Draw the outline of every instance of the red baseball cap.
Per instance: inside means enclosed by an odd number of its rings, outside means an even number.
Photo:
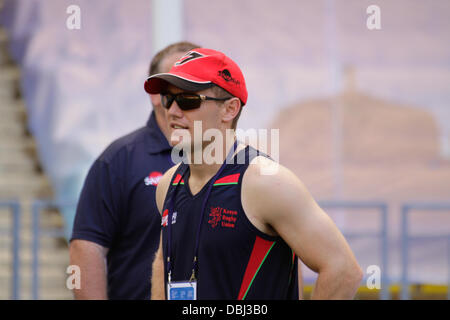
[[[161,93],[169,83],[183,90],[195,92],[203,90],[211,87],[215,84],[241,100],[243,106],[246,104],[248,96],[244,77],[238,65],[223,53],[215,50],[203,48],[199,48],[191,50],[187,53],[174,64],[168,73],[161,73],[150,76],[146,81],[144,85],[146,92],[153,94]]]

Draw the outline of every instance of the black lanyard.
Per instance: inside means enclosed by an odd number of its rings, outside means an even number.
[[[211,179],[207,188],[206,194],[203,200],[202,204],[199,224],[198,224],[194,256],[192,270],[190,281],[194,281],[196,278],[196,272],[198,264],[198,256],[201,228],[204,215],[206,207],[207,201],[209,197],[214,183],[217,179],[224,169],[227,163],[229,163],[237,147],[239,141],[235,140],[234,144],[220,168],[213,178]],[[176,189],[180,183],[187,169],[187,165],[186,168],[180,173],[181,175],[179,182],[176,185],[169,200],[168,207],[168,219],[167,223],[168,231],[167,265],[168,279],[169,284],[171,281],[172,266],[171,259],[171,246],[172,244],[171,229],[175,195],[176,193]]]

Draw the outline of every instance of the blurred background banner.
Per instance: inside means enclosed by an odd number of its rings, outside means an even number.
[[[77,201],[86,173],[97,156],[115,139],[145,124],[151,109],[149,98],[143,89],[151,57],[166,44],[183,39],[225,52],[240,65],[246,78],[250,98],[238,124],[242,129],[280,128],[280,162],[298,175],[318,201],[371,202],[384,203],[388,209],[385,231],[374,209],[348,210],[342,207],[326,209],[344,233],[384,231],[388,238],[386,276],[392,284],[404,280],[404,261],[408,262],[408,282],[445,285],[450,281],[450,208],[442,204],[450,202],[450,1],[390,0],[285,0],[281,1],[241,0],[216,1],[200,0],[128,0],[75,1],[59,0],[3,0],[0,22],[7,36],[4,45],[20,71],[18,78],[25,108],[27,128],[35,140],[38,160],[51,188],[48,196],[57,201]],[[382,265],[382,240],[352,238],[350,243],[364,270],[371,265]],[[38,194],[23,195],[12,192],[5,177],[0,199],[25,198],[31,201],[42,196]],[[402,208],[409,203],[441,204],[441,210],[410,207],[407,226],[402,219]],[[70,235],[75,207],[62,208],[66,238]],[[70,29],[67,24],[73,13],[67,9],[72,5],[77,5],[81,17],[79,28]],[[367,8],[375,4],[379,10],[379,28],[369,29],[368,22],[374,13]],[[434,240],[413,240],[405,247],[405,229],[409,235],[440,236]],[[7,105],[11,89],[2,82],[0,104]],[[4,147],[0,159],[9,159]],[[311,280],[315,275],[308,271],[305,276]],[[8,176],[6,168],[0,175]]]

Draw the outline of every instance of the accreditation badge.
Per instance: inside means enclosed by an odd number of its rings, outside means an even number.
[[[197,281],[189,281],[171,282],[167,284],[167,292],[168,300],[197,300]]]

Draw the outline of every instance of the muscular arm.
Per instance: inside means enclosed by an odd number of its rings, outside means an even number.
[[[362,272],[350,248],[345,239],[328,215],[319,207],[303,184],[292,172],[281,166],[275,175],[261,175],[261,165],[271,165],[271,160],[258,158],[259,164],[251,165],[244,176],[242,200],[245,211],[255,225],[261,229],[271,230],[281,236],[308,267],[319,274],[311,299],[353,299],[362,277]]]
[[[81,289],[73,289],[75,299],[80,300],[107,300],[106,260],[108,249],[93,242],[84,240],[73,240],[70,244],[70,264],[79,266],[80,270]]]

